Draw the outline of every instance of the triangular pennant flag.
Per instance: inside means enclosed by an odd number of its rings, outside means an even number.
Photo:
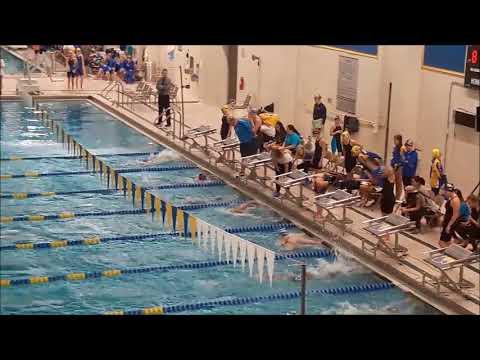
[[[264,248],[260,246],[256,246],[256,253],[258,269],[258,274],[260,283],[264,282],[263,281],[264,264],[265,258],[265,248]]]
[[[108,165],[106,168],[107,178],[107,186],[108,190],[110,188],[111,174],[111,169]]]
[[[197,218],[195,218],[197,223],[197,244],[200,248],[201,246],[205,247],[205,242],[204,231],[205,233],[204,226],[204,222],[201,220]]]
[[[255,246],[253,243],[249,242],[247,242],[247,252],[249,269],[250,273],[250,277],[254,276],[253,275],[253,269],[255,257]]]
[[[160,211],[161,209],[162,222],[163,226],[165,224],[166,210],[166,202],[160,199],[161,205]]]
[[[197,218],[191,215],[189,215],[189,225],[191,234],[192,242],[198,241],[199,243],[200,243],[201,236],[198,236],[198,240],[197,239],[197,225],[198,221]]]
[[[150,210],[151,208],[151,194],[148,192],[144,190],[145,200],[145,207],[144,205],[145,210]],[[146,212],[149,213],[149,211]]]
[[[209,240],[211,235],[209,231],[209,227],[207,223],[205,223],[202,219],[202,232],[203,244],[203,248],[204,250],[208,250],[208,240]]]
[[[137,207],[142,207],[143,204],[144,206],[144,198],[142,202],[142,195],[144,195],[143,190],[140,186],[137,185],[135,191],[136,198],[135,205]]]
[[[123,176],[117,173],[117,175],[118,181],[117,179],[118,185],[118,189],[122,191],[123,191],[123,195],[126,196],[126,190]]]
[[[114,185],[115,190],[118,190],[118,181],[117,174],[115,170],[111,169],[112,185]]]
[[[265,251],[267,266],[267,272],[269,279],[271,287],[272,286],[273,280],[274,269],[275,259],[275,254],[273,251],[267,250]]]
[[[241,267],[242,265],[242,271],[246,270],[245,269],[246,251],[246,247],[247,241],[243,239],[239,238],[240,257]]]
[[[179,228],[180,233],[183,233],[183,236],[186,237],[188,236],[188,221],[189,215],[179,208],[177,211],[177,220],[178,226],[181,226],[180,230]]]
[[[155,217],[158,223],[160,221],[161,217],[161,203],[159,198],[155,196],[152,195],[152,196],[154,199]]]
[[[221,261],[223,248],[224,233],[219,230],[221,229],[216,229],[217,248],[218,253],[219,261]]]
[[[128,179],[126,179],[126,191],[128,200],[130,200],[132,196],[132,186],[133,186],[131,181]]]
[[[174,232],[178,231],[177,228],[177,212],[178,208],[172,205],[172,227]]]
[[[171,228],[172,226],[172,205],[170,203],[166,203],[166,226],[167,228]]]
[[[208,225],[209,229],[210,238],[211,246],[211,252],[213,256],[215,253],[216,238],[217,236],[216,229],[210,225]]]
[[[238,250],[238,237],[236,236],[231,236],[231,244],[232,258],[233,266],[236,267],[237,258]]]
[[[228,233],[227,233],[222,230],[222,231],[224,235],[224,245],[226,257],[226,260],[229,261],[230,259],[230,255],[231,239],[231,235]]]

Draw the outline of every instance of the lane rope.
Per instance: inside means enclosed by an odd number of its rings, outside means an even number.
[[[0,158],[0,161],[11,161],[32,160],[36,160],[57,159],[83,159],[83,156],[48,156],[28,157],[24,157],[21,155],[13,155],[7,158]],[[128,153],[106,154],[92,154],[98,157],[116,157],[114,156],[124,157],[145,156],[150,155],[157,156],[161,152],[148,153],[150,152],[137,152],[135,153]]]

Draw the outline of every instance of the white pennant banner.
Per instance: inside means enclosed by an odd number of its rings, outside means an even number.
[[[251,243],[252,242],[247,242],[247,253],[249,266],[250,276],[251,278],[253,275],[253,269],[255,257],[255,253],[256,247],[255,249],[255,244]]]
[[[223,247],[224,233],[220,229],[216,229],[217,247],[219,261],[221,261],[222,257]]]
[[[269,279],[271,287],[273,282],[274,266],[275,258],[275,254],[273,251],[267,250],[265,252],[266,256],[267,266],[267,272]]]
[[[215,253],[216,235],[216,230],[213,226],[209,225],[209,229],[211,245],[211,252],[213,256]]]
[[[258,246],[256,246],[256,253],[258,269],[258,278],[261,284],[263,281],[264,264],[265,256],[265,248]]]
[[[246,270],[245,269],[246,251],[246,247],[247,241],[243,239],[241,239],[239,240],[240,256],[240,260],[242,268],[242,271]]]
[[[198,219],[197,220],[197,243],[198,247],[201,247],[203,239],[204,227],[204,223],[202,220]]]
[[[210,238],[211,234],[209,233],[210,229],[209,225],[207,223],[203,222],[203,248],[205,251],[208,250],[208,241]]]
[[[231,237],[232,235],[228,233],[225,232],[223,233],[224,237],[224,245],[226,257],[226,260],[229,261],[230,259],[230,253],[231,241]]]
[[[238,250],[238,242],[239,244],[238,237],[236,236],[232,236],[231,239],[231,244],[232,256],[233,266],[236,267],[237,258]]]

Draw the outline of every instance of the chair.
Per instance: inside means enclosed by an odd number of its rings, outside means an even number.
[[[464,279],[464,267],[479,261],[480,259],[480,254],[475,254],[459,245],[455,244],[452,244],[448,247],[426,252],[427,257],[423,259],[424,262],[430,265],[438,271],[440,275],[436,276],[427,273],[423,273],[422,282],[423,285],[428,284],[436,287],[439,294],[441,285],[460,293],[465,289],[476,287],[473,283]],[[458,279],[456,276],[456,272],[458,272]]]
[[[249,94],[248,93],[243,103],[243,104],[236,105],[236,100],[234,99],[231,100],[229,104],[230,108],[233,110],[243,109],[247,109],[249,106],[252,96]]]

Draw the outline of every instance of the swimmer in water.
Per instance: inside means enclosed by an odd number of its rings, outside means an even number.
[[[230,209],[230,212],[235,213],[243,213],[247,211],[250,208],[256,207],[257,205],[256,201],[252,200],[241,204],[239,206]]]
[[[300,247],[309,246],[318,246],[322,245],[321,240],[308,238],[306,236],[298,234],[289,234],[285,229],[281,229],[280,231],[279,244],[283,249],[291,251],[296,249]]]
[[[202,173],[199,173],[196,179],[198,181],[207,181],[208,179],[206,175]]]

